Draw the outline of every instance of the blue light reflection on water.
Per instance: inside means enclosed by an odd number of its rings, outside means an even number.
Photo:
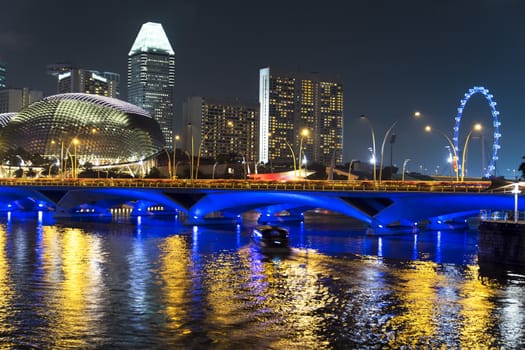
[[[415,234],[384,236],[366,236],[363,229],[343,219],[318,217],[302,223],[285,224],[290,230],[292,250],[290,254],[266,254],[251,243],[250,234],[255,222],[246,222],[243,226],[188,227],[173,219],[156,220],[144,217],[113,222],[55,222],[45,215],[15,213],[0,219],[0,293],[0,309],[5,311],[0,317],[0,331],[7,346],[22,347],[30,344],[37,347],[110,347],[259,348],[317,348],[395,348],[408,343],[415,347],[469,348],[477,346],[516,348],[525,345],[524,277],[518,273],[503,273],[503,280],[478,274],[475,232],[432,231]]]

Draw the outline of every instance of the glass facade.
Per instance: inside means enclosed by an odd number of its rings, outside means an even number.
[[[175,62],[174,57],[174,52],[164,31],[161,24],[155,23],[144,23],[128,55],[128,101],[133,104],[142,108],[149,112],[159,125],[166,141],[166,146],[173,147],[173,105],[174,71]]]
[[[96,95],[78,94],[73,93],[50,96],[32,104],[22,111],[15,114],[7,124],[1,131],[0,146],[1,150],[14,149],[20,146],[29,152],[46,156],[62,156],[72,151],[74,138],[79,141],[74,147],[80,163],[88,161],[96,165],[115,164],[138,161],[146,158],[158,152],[162,149],[164,142],[162,134],[158,125],[145,111],[131,104],[115,99]]]

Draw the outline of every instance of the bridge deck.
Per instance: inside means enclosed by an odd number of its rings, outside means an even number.
[[[332,181],[314,180],[281,182],[275,181],[233,180],[199,180],[177,179],[170,180],[162,179],[54,179],[41,178],[43,179],[0,179],[0,186],[50,187],[107,187],[130,188],[150,188],[154,189],[163,188],[205,189],[264,190],[333,191],[341,192],[350,191],[408,192],[446,192],[451,193],[464,192],[482,192],[487,190],[491,183],[490,181],[467,181],[463,182],[435,181],[394,181],[390,180],[378,182],[370,181]]]

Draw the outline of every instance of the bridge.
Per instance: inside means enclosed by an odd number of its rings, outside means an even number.
[[[255,210],[261,213],[259,221],[292,220],[301,220],[306,211],[314,209],[326,209],[362,221],[377,231],[397,227],[410,227],[424,221],[433,224],[452,222],[465,222],[465,218],[477,216],[481,210],[512,210],[514,206],[513,196],[506,193],[496,193],[489,190],[490,182],[486,181],[469,182],[411,181],[305,181],[271,182],[247,180],[181,180],[137,179],[0,179],[0,211],[27,210],[52,210],[55,217],[112,216],[111,212],[117,208],[125,208],[130,211],[130,215],[155,215],[179,213],[185,216],[187,224],[205,224],[236,220],[244,212]],[[518,204],[522,207],[525,203],[520,197]]]

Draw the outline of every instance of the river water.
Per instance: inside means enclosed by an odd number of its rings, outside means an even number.
[[[0,219],[0,348],[67,349],[71,348],[162,349],[518,349],[525,348],[525,276],[518,271],[502,267],[480,268],[477,263],[477,232],[436,231],[390,236],[368,236],[352,221],[335,216],[307,217],[304,223],[289,224],[292,246],[291,254],[267,255],[251,243],[250,236],[255,222],[247,220],[240,226],[186,227],[175,218],[116,218],[109,222],[55,222],[45,213],[3,213]]]

